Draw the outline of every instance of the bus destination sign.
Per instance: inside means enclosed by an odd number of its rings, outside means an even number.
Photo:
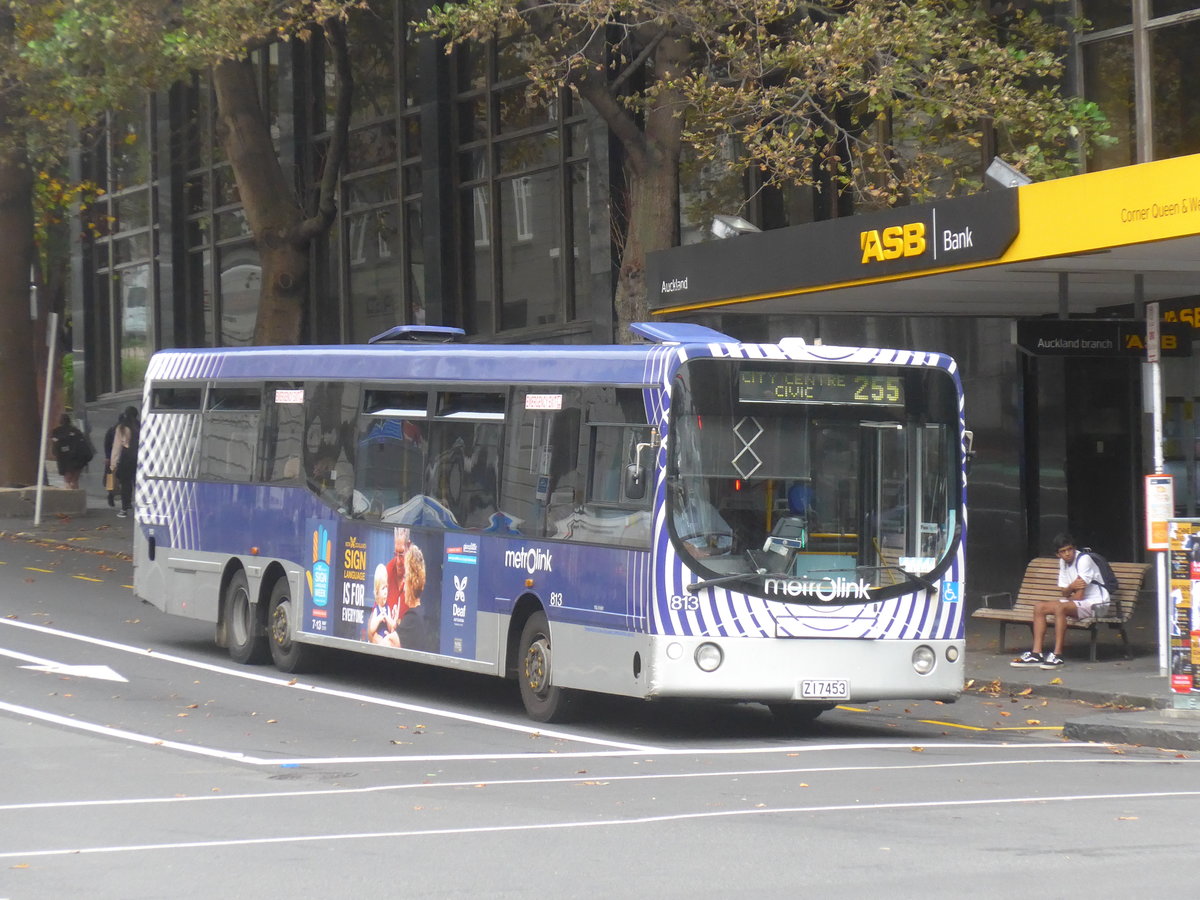
[[[904,406],[904,388],[901,376],[847,372],[801,372],[776,369],[743,369],[739,376],[739,400],[745,402],[856,404],[883,406]]]

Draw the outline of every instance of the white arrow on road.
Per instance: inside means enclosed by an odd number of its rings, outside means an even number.
[[[34,664],[21,667],[23,668],[55,674],[121,682],[129,681],[106,665],[71,665],[44,659],[6,649],[0,648],[0,655]]]

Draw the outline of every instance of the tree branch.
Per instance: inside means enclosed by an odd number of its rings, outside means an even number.
[[[325,232],[337,214],[337,182],[346,154],[354,84],[348,49],[345,25],[342,21],[330,19],[323,24],[336,74],[335,110],[330,139],[320,182],[317,211],[314,215],[304,220],[298,229],[298,240],[305,243]]]

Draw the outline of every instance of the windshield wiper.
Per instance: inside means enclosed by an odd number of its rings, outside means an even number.
[[[750,571],[731,574],[703,580],[689,584],[684,588],[690,593],[695,593],[704,588],[734,581],[750,577],[762,577],[772,574],[765,568],[759,568],[754,571]]]
[[[897,571],[903,574],[908,579],[916,582],[926,589],[936,595],[938,590],[934,583],[923,576],[912,572],[900,566],[891,564],[885,564],[877,566],[855,566],[856,572],[863,571],[883,572],[890,571]]]

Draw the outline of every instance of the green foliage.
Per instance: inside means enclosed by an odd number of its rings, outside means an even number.
[[[703,162],[757,173],[759,182],[807,186],[828,179],[866,205],[882,205],[975,189],[984,127],[994,128],[1001,154],[1032,177],[1042,179],[1074,173],[1080,150],[1104,144],[1107,125],[1096,107],[1062,95],[1061,89],[1066,33],[1041,12],[1053,6],[1037,2],[986,7],[971,0],[839,0],[818,7],[801,0],[525,0],[468,0],[432,6],[422,27],[454,44],[495,39],[526,64],[533,90],[550,91],[569,84],[594,104],[633,153],[659,140],[647,117],[666,107],[682,126],[681,138]],[[682,64],[664,67],[659,57],[672,41],[687,47]],[[742,152],[722,154],[723,138],[736,134]]]

